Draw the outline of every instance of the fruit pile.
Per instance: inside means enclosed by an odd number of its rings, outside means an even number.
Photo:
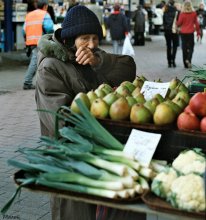
[[[179,130],[199,130],[203,132],[206,132],[206,92],[198,92],[190,99],[189,103],[181,114],[178,116],[177,121],[177,125]]]
[[[171,79],[170,84],[166,97],[164,98],[159,94],[155,94],[150,100],[146,100],[143,93],[141,93],[141,89],[144,83],[147,79],[143,76],[137,76],[133,82],[125,81],[121,83],[117,88],[113,88],[109,85],[105,83],[100,85],[96,90],[89,91],[87,94],[82,92],[77,94],[71,104],[71,110],[77,113],[80,113],[75,101],[79,97],[86,105],[94,117],[103,119],[105,118],[109,118],[113,120],[129,120],[134,123],[141,124],[153,123],[156,125],[166,125],[176,123],[176,120],[179,115],[189,103],[190,97],[187,87],[177,78]],[[161,82],[160,80],[157,82]]]

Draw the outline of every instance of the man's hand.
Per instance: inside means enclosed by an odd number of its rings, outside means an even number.
[[[76,61],[80,64],[85,65],[90,64],[88,65],[94,66],[98,65],[100,61],[99,58],[100,57],[95,56],[93,52],[90,48],[84,46],[80,46],[82,47],[79,47],[75,55],[76,55]]]

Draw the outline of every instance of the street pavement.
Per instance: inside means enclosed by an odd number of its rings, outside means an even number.
[[[13,175],[17,170],[7,164],[7,159],[14,158],[20,160],[23,158],[18,151],[19,147],[28,147],[33,148],[37,146],[40,135],[40,131],[38,117],[35,103],[34,90],[22,91],[22,84],[24,76],[28,63],[28,57],[27,59],[23,51],[16,51],[18,52],[0,53],[0,123],[0,208],[5,204],[14,192],[16,187],[13,179]],[[165,40],[163,36],[152,36],[152,41],[146,41],[146,46],[135,46],[135,61],[137,65],[137,75],[143,75],[149,80],[153,80],[162,79],[162,81],[166,82],[177,76],[178,78],[182,79],[187,72],[183,67],[181,47],[178,49],[176,62],[178,67],[174,68],[168,68],[167,66]],[[51,220],[49,201],[49,195],[40,193],[36,193],[23,189],[21,195],[17,198],[9,211],[3,216],[0,215],[0,220],[7,219],[34,220]],[[206,64],[206,32],[202,44],[196,42],[193,58],[193,64],[198,65]],[[112,52],[112,48],[111,45],[100,45],[105,51]]]

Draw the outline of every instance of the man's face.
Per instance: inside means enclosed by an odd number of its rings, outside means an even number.
[[[81,46],[87,47],[91,49],[91,50],[97,48],[99,44],[99,39],[97,35],[93,34],[85,34],[87,35],[82,35],[78,36],[75,40],[75,45],[77,49]]]

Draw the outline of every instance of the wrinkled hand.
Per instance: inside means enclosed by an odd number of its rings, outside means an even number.
[[[85,65],[90,64],[88,65],[94,66],[98,65],[99,61],[100,63],[99,57],[95,56],[93,52],[90,48],[84,46],[80,46],[82,47],[79,47],[75,55],[76,55],[76,61],[80,64]]]

